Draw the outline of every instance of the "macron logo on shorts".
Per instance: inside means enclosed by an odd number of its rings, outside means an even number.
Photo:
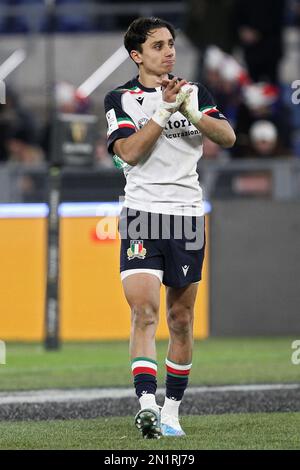
[[[190,266],[184,265],[186,266],[182,266],[182,268],[185,278],[186,276]]]

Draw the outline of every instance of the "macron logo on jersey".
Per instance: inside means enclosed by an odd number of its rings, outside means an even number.
[[[108,126],[108,133],[107,131],[108,138],[114,131],[118,130],[118,122],[116,116],[115,110],[112,108],[106,113],[106,117]]]
[[[136,101],[141,105],[143,104],[144,98],[145,97],[139,97],[135,99],[137,100]]]
[[[185,278],[186,276],[190,266],[184,265],[186,266],[182,266],[182,268]]]

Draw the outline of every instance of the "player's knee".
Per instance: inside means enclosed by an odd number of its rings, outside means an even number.
[[[135,328],[144,329],[151,327],[156,327],[158,323],[158,312],[155,306],[150,304],[143,304],[139,305],[133,305],[131,311],[132,319],[132,324]]]
[[[186,306],[174,306],[168,310],[167,317],[169,328],[172,331],[178,334],[185,334],[189,333],[192,329],[193,325],[193,308]]]

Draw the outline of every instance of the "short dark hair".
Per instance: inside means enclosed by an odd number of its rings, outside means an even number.
[[[161,28],[167,28],[170,32],[174,40],[175,38],[175,28],[171,24],[164,20],[160,18],[154,17],[141,17],[136,19],[131,23],[126,32],[124,38],[124,45],[129,54],[132,50],[136,50],[142,53],[142,45],[146,40],[148,35],[151,30]]]

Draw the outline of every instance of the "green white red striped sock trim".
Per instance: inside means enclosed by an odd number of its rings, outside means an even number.
[[[188,364],[177,364],[173,362],[168,359],[167,358],[165,362],[166,364],[166,369],[168,374],[175,377],[185,378],[189,375],[192,365],[192,363]]]
[[[137,357],[131,360],[131,367],[133,375],[135,376],[139,374],[149,374],[155,376],[157,375],[157,362],[152,359],[144,357]]]

